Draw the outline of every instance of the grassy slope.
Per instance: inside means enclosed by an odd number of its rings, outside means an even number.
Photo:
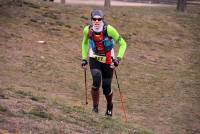
[[[199,8],[190,6],[187,13],[176,13],[173,8],[154,8],[150,7],[120,8],[114,7],[110,10],[106,12],[106,17],[109,23],[116,27],[125,39],[127,40],[128,46],[126,57],[117,71],[119,76],[121,89],[123,93],[126,104],[129,120],[129,124],[124,124],[122,119],[123,115],[120,110],[120,106],[117,87],[114,78],[113,82],[115,113],[114,119],[110,120],[103,117],[105,106],[104,107],[105,99],[101,95],[101,107],[99,116],[91,113],[91,99],[89,95],[89,106],[84,106],[84,88],[83,72],[80,66],[81,54],[80,47],[82,36],[82,29],[88,21],[90,10],[94,7],[88,7],[78,6],[74,7],[48,3],[26,2],[23,8],[19,7],[14,7],[7,2],[1,0],[0,11],[0,49],[0,132],[3,131],[26,133],[31,131],[37,133],[128,133],[150,133],[141,128],[142,126],[151,130],[156,133],[172,133],[176,134],[197,133],[200,131],[200,109],[199,105],[200,101],[199,83],[200,75],[200,44],[200,17]],[[36,42],[43,39],[47,43],[41,44]],[[91,78],[88,73],[88,83],[91,83]]]

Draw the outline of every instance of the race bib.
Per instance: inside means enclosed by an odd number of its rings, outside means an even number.
[[[106,56],[102,56],[96,55],[94,53],[93,58],[94,58],[98,61],[104,63],[106,63]]]

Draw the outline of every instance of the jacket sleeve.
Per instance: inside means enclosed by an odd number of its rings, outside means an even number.
[[[121,59],[123,58],[127,47],[127,45],[125,41],[119,34],[115,28],[110,25],[108,25],[107,28],[107,32],[109,37],[112,37],[119,46],[119,48],[118,52],[117,57]]]
[[[83,31],[83,35],[82,46],[82,59],[85,59],[86,60],[88,56],[89,42],[88,34],[89,30],[89,26],[86,26]]]

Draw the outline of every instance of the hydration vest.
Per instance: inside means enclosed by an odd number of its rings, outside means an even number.
[[[92,48],[93,52],[96,54],[106,56],[107,53],[111,51],[115,44],[114,40],[110,37],[108,36],[107,29],[107,25],[105,24],[104,23],[103,30],[102,32],[98,32],[98,33],[96,32],[92,29],[92,25],[89,26],[89,40],[90,48]]]

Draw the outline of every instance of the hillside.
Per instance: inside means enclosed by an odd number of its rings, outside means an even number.
[[[97,134],[101,133],[116,134],[124,134],[128,133],[135,134],[148,134],[152,133],[161,134],[193,134],[200,133],[200,43],[200,7],[194,6],[188,7],[187,13],[177,13],[173,7],[115,7],[105,11],[107,21],[117,29],[126,40],[128,45],[127,52],[125,58],[121,63],[117,71],[121,89],[123,94],[127,113],[128,113],[128,123],[124,123],[116,80],[113,78],[114,102],[114,117],[111,119],[104,117],[105,107],[105,100],[101,92],[100,105],[100,113],[97,115],[91,112],[91,99],[89,90],[88,90],[89,106],[84,104],[85,99],[84,92],[84,75],[83,71],[80,67],[81,59],[81,51],[82,29],[89,21],[90,10],[97,7],[91,6],[64,6],[59,4],[44,2],[37,0],[25,0],[25,4],[21,7],[15,5],[9,0],[0,0],[0,112],[0,133],[18,133],[23,134],[32,133],[59,134],[78,133]],[[88,81],[88,88],[90,89],[91,77],[88,69],[87,73]],[[39,43],[42,39],[46,43]]]

